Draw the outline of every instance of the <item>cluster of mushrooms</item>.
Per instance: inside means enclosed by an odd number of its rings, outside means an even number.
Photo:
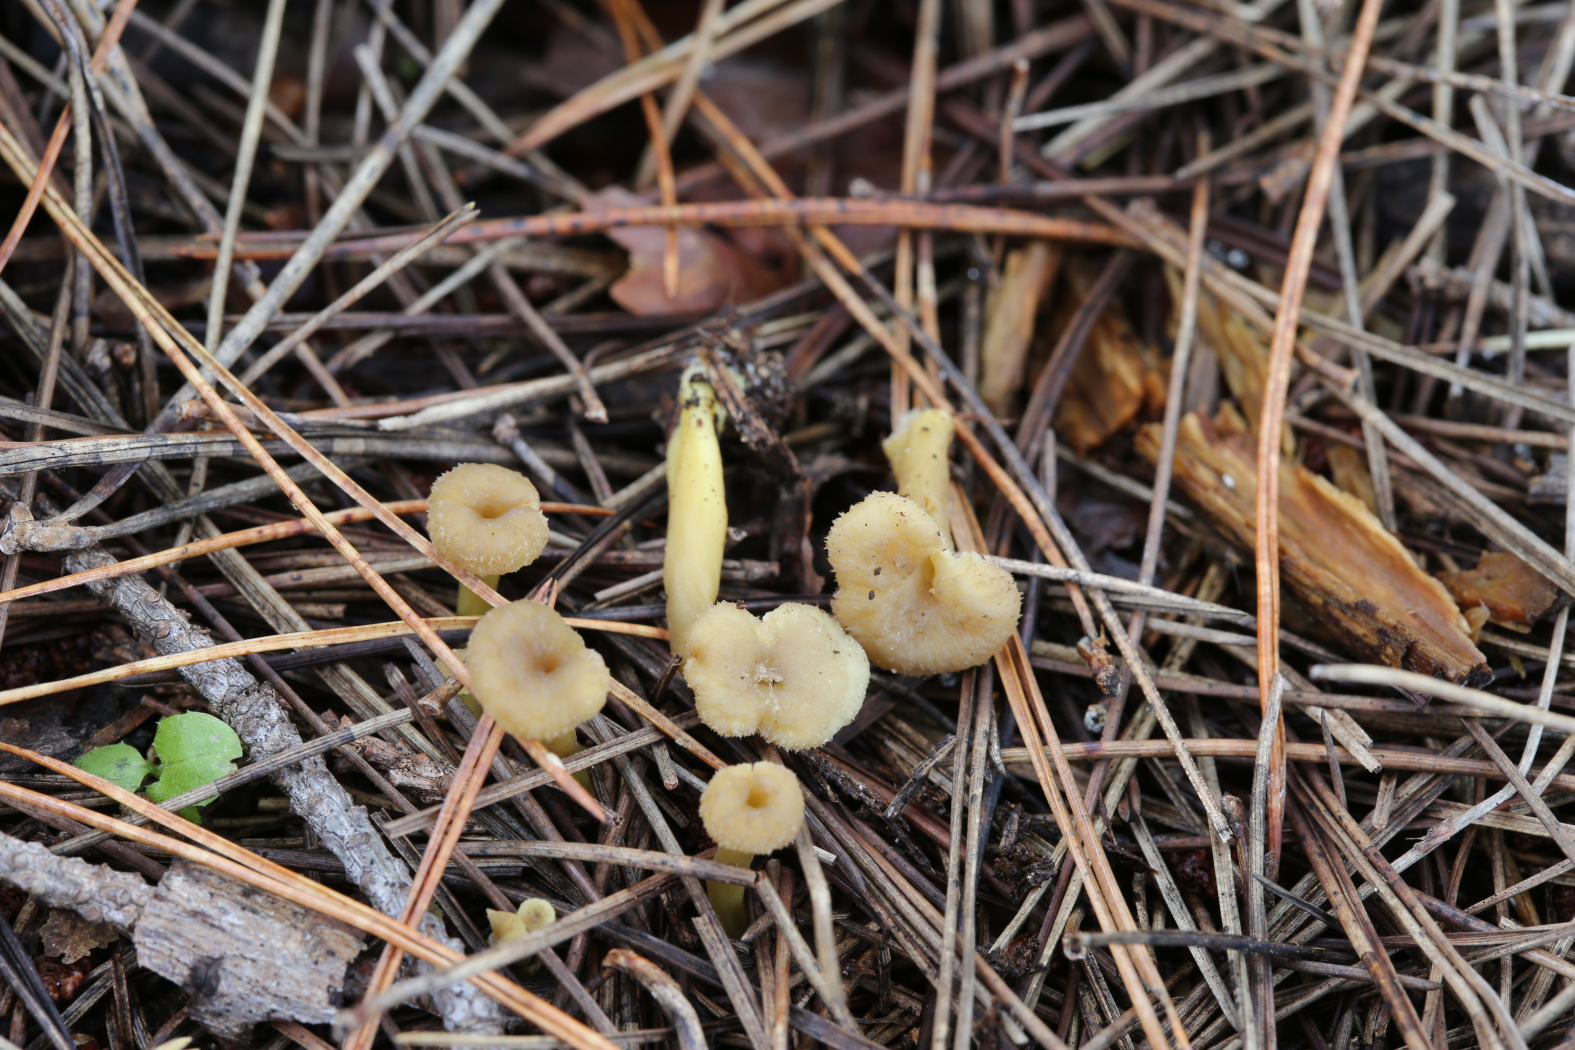
[[[680,413],[666,450],[669,514],[664,566],[669,644],[694,695],[698,716],[712,730],[730,738],[757,735],[777,747],[794,750],[824,746],[863,706],[872,665],[900,674],[922,676],[964,670],[993,657],[1017,628],[1022,597],[1008,572],[977,554],[955,550],[950,525],[952,415],[941,409],[914,410],[901,418],[883,446],[898,483],[898,493],[875,492],[835,520],[825,542],[838,585],[829,614],[817,606],[787,602],[757,618],[736,604],[717,601],[728,524],[718,432],[725,418],[703,368],[695,365],[680,379]],[[460,615],[480,615],[463,656],[471,676],[471,698],[508,732],[566,757],[580,750],[575,729],[602,709],[611,682],[605,662],[552,607],[527,599],[493,607],[461,585],[456,606]],[[441,476],[431,488],[428,518],[433,545],[444,558],[494,586],[500,576],[531,564],[544,549],[549,531],[535,486],[522,475],[492,464],[464,464]],[[700,814],[719,861],[743,866],[794,841],[803,825],[803,794],[793,773],[768,761],[729,767],[713,775],[700,801]],[[748,927],[742,886],[712,883],[708,895],[731,937]],[[495,937],[507,938],[548,917],[524,915],[494,915]]]

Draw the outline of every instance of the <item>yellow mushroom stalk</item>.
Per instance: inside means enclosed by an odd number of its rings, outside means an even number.
[[[952,543],[948,507],[950,488],[949,451],[954,432],[954,422],[951,414],[944,409],[911,409],[895,422],[892,434],[881,444],[898,482],[898,494],[912,500],[928,513],[935,522],[948,546]]]
[[[714,775],[700,798],[700,815],[707,832],[717,844],[716,861],[748,868],[756,855],[772,853],[794,841],[804,821],[803,793],[796,778],[789,770],[769,762],[729,766]],[[729,937],[737,939],[749,926],[743,886],[717,882],[707,882],[707,895]]]
[[[470,463],[455,467],[434,481],[429,495],[428,530],[436,550],[445,558],[496,588],[501,575],[534,563],[547,543],[548,527],[535,486],[521,474],[493,464]],[[461,584],[455,610],[461,616],[484,615],[491,606]]]
[[[693,621],[717,600],[728,524],[722,463],[718,435],[724,416],[702,365],[693,365],[684,372],[679,391],[681,411],[667,448],[667,479],[669,495],[668,531],[664,561],[664,580],[670,649],[675,655],[688,656],[687,636]]]

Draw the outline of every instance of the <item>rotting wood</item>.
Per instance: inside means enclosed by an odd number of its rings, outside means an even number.
[[[1408,552],[1360,502],[1299,465],[1281,463],[1281,575],[1297,600],[1351,651],[1367,659],[1465,684],[1484,682],[1490,674],[1485,658],[1472,644],[1468,624],[1443,586],[1421,572]],[[1240,417],[1227,408],[1214,422],[1192,413],[1183,419],[1177,448],[1176,481],[1205,518],[1233,542],[1245,547],[1252,537],[1255,462],[1250,435]],[[1139,431],[1138,449],[1152,457],[1158,438],[1152,426]]]

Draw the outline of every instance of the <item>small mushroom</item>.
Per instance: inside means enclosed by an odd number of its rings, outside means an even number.
[[[602,710],[611,680],[602,656],[586,646],[582,638],[554,610],[533,601],[519,601],[491,609],[481,617],[471,635],[465,657],[475,699],[496,722],[517,738],[539,740],[557,755],[568,755],[580,750],[574,735],[575,727]]]
[[[927,512],[935,522],[948,546],[952,544],[947,504],[950,486],[949,451],[954,432],[954,421],[949,411],[933,409],[911,409],[895,422],[892,434],[881,444],[898,482],[898,494],[912,500]]]
[[[487,944],[493,946],[522,938],[555,922],[557,917],[555,909],[548,901],[538,898],[528,898],[520,903],[516,911],[507,911],[488,909],[486,913],[491,929]],[[539,965],[538,961],[532,960],[520,967],[527,975],[535,973]]]
[[[680,415],[667,444],[666,467],[669,501],[667,536],[663,570],[670,651],[675,655],[688,656],[687,637],[691,623],[717,600],[727,533],[727,512],[722,460],[717,433],[723,416],[703,366],[695,364],[685,371],[679,386]]]
[[[455,467],[434,481],[429,496],[428,531],[439,554],[495,587],[501,574],[512,572],[535,561],[547,543],[548,527],[535,486],[522,475],[494,464],[472,463]],[[457,603],[458,615],[483,615],[491,607],[461,585]]]
[[[918,676],[957,671],[980,664],[998,652],[1016,628],[1022,599],[1009,573],[975,553],[951,551],[933,520],[913,501],[889,492],[875,492],[838,518],[827,534],[827,553],[839,586],[832,600],[832,614],[863,647],[873,665],[901,674]]]
[[[718,846],[715,860],[747,868],[756,855],[768,854],[789,844],[798,834],[804,819],[803,794],[796,777],[789,770],[768,761],[730,766],[715,773],[702,794],[699,809],[704,828]],[[730,938],[738,938],[749,926],[743,886],[717,882],[707,882],[707,894]]]
[[[731,602],[712,605],[693,622],[689,635],[689,657],[684,666],[685,677],[695,695],[697,713],[707,726],[725,736],[746,736],[756,733],[775,744],[792,750],[822,746],[857,715],[863,704],[869,678],[869,662],[861,646],[821,608],[802,604],[783,604],[759,619]]]

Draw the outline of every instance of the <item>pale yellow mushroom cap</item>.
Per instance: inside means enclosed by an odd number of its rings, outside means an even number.
[[[738,852],[755,855],[770,853],[792,842],[802,825],[804,806],[802,791],[794,774],[770,761],[730,766],[719,771],[712,777],[700,800],[700,815],[707,832],[720,847]]]
[[[515,912],[487,909],[487,916],[492,930],[487,943],[494,945],[518,939],[552,924],[557,918],[555,910],[548,901],[537,898],[529,898],[522,902]]]
[[[1009,573],[976,554],[949,552],[934,521],[914,502],[890,492],[875,492],[834,521],[827,537],[827,552],[839,587],[832,600],[832,612],[850,635],[860,642],[873,665],[902,674],[920,676],[961,670],[980,664],[998,652],[1016,628],[1022,599]]]
[[[722,602],[707,609],[691,625],[688,642],[690,655],[684,666],[685,678],[695,694],[697,713],[707,726],[726,737],[759,734],[771,743],[793,750],[823,745],[856,716],[864,701],[869,678],[869,662],[861,646],[821,608],[802,604],[783,604],[758,619],[732,603]]]
[[[436,479],[429,496],[428,531],[438,552],[461,568],[480,576],[498,575],[514,571],[535,561],[547,543],[548,527],[535,486],[523,475],[494,464],[462,464]]]
[[[466,655],[473,695],[487,713],[508,732],[523,739],[555,738],[601,711],[611,682],[604,660],[556,612],[536,602],[519,601],[494,608],[481,617],[471,635]]]

